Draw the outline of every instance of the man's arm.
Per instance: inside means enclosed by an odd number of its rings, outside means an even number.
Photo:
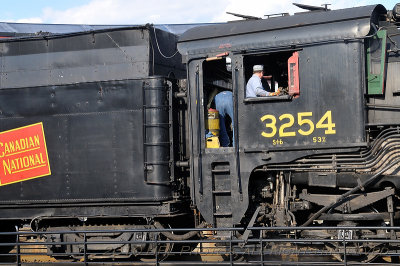
[[[260,97],[267,96],[269,95],[269,92],[265,90],[261,87],[260,89],[260,87],[256,87],[255,92],[256,95]]]

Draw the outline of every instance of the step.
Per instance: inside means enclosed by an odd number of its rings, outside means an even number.
[[[211,192],[214,194],[231,194],[231,191],[229,190],[216,190]]]
[[[225,173],[229,174],[230,173],[230,169],[212,169],[212,171],[211,169],[212,173]]]

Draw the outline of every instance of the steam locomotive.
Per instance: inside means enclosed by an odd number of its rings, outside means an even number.
[[[399,4],[389,11],[380,5],[334,10],[322,10],[292,15],[230,22],[192,28],[178,36],[150,25],[97,30],[87,32],[4,39],[0,40],[0,160],[0,223],[4,232],[19,230],[23,224],[36,232],[98,229],[143,229],[149,232],[124,234],[120,240],[152,239],[157,236],[151,229],[184,228],[191,232],[185,234],[163,234],[166,239],[188,239],[196,236],[195,227],[232,228],[239,227],[292,228],[296,233],[277,231],[272,233],[284,239],[315,237],[321,239],[337,239],[341,236],[323,226],[378,226],[380,230],[358,230],[342,232],[343,237],[397,239],[400,235],[384,228],[399,225],[400,149],[399,83],[400,59]],[[215,94],[222,91],[233,91],[234,116],[230,120],[231,147],[210,147],[205,133],[208,129],[208,110]],[[265,74],[273,76],[265,86],[279,95],[253,98],[246,97],[245,89],[254,65],[264,65]],[[82,241],[83,235],[52,234],[45,240],[51,243]],[[371,250],[383,245],[366,242],[354,248],[364,252],[361,261],[371,260],[375,255]],[[133,251],[143,245],[102,245],[103,252]],[[49,253],[62,253],[69,247],[49,246]],[[249,231],[233,236],[241,239],[255,237]],[[222,229],[216,236],[222,239],[230,234]],[[340,251],[340,246],[328,244],[326,249]],[[322,226],[320,230],[307,230],[312,225]],[[116,238],[110,233],[100,239]],[[3,236],[1,242],[15,241]],[[268,232],[258,238],[270,238]]]

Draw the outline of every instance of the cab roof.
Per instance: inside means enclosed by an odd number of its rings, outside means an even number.
[[[179,40],[178,47],[179,51],[184,55],[208,53],[215,53],[225,50],[249,50],[262,48],[298,45],[323,41],[335,40],[352,39],[367,36],[371,30],[371,24],[378,24],[380,17],[388,12],[383,5],[371,5],[359,7],[328,11],[319,11],[298,13],[294,15],[290,16],[275,17],[266,19],[238,21],[214,25],[196,27],[188,30],[182,34]]]

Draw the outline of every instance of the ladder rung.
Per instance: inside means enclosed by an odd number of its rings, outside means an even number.
[[[230,173],[230,169],[212,169],[212,173]]]
[[[169,165],[170,163],[170,161],[156,161],[152,162],[150,161],[146,161],[145,160],[144,165],[148,166],[146,165]]]
[[[152,123],[147,123],[143,125],[147,127],[152,127],[165,126],[169,126],[172,124],[168,123],[156,123],[150,124]]]
[[[213,191],[213,194],[231,194],[231,191],[229,190],[217,190]]]
[[[214,213],[214,216],[232,216],[232,213],[226,212],[228,213]]]

